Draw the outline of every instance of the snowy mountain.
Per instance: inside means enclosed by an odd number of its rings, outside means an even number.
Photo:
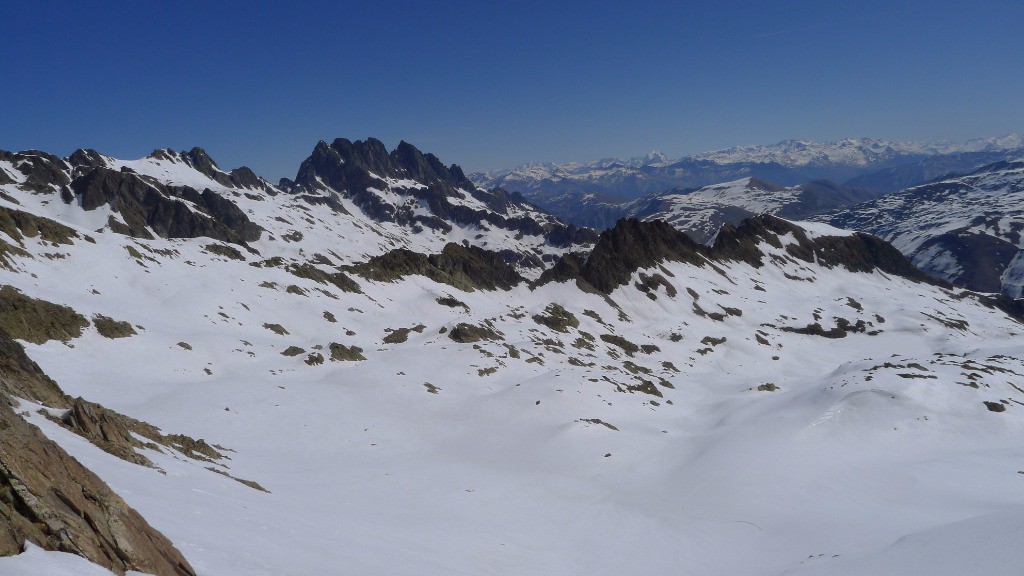
[[[710,242],[725,224],[737,225],[744,219],[765,213],[800,220],[829,209],[852,204],[875,196],[871,191],[842,187],[826,181],[783,187],[754,178],[745,178],[736,181],[707,186],[694,190],[674,190],[648,195],[623,206],[625,216],[648,220],[663,220],[701,243]]]
[[[934,156],[964,153],[997,152],[1024,147],[1024,140],[1020,135],[1012,134],[1003,137],[974,139],[961,144],[946,142],[925,143],[921,142],[896,142],[867,138],[850,138],[833,142],[817,142],[806,140],[787,140],[773,145],[736,147],[697,155],[695,158],[709,160],[721,164],[750,163],[776,163],[787,167],[818,166],[867,166],[876,167]]]
[[[978,291],[999,292],[1018,298],[1024,293],[1024,264],[1020,231],[1024,228],[1024,160],[992,164],[967,175],[954,177],[887,195],[874,200],[815,218],[846,228],[865,231],[886,238],[921,268],[937,276]]]
[[[81,149],[65,160],[42,152],[0,153],[0,181],[41,193],[30,204],[45,205],[53,201],[45,192],[55,194],[66,205],[60,212],[96,231],[111,230],[145,238],[204,236],[237,244],[261,239],[262,231],[275,229],[265,221],[272,218],[292,251],[300,256],[312,244],[350,241],[358,251],[334,256],[341,263],[368,258],[399,247],[437,251],[451,242],[491,249],[533,276],[567,249],[584,249],[596,240],[595,232],[566,224],[524,202],[521,197],[497,189],[489,191],[473,186],[456,165],[444,166],[437,158],[403,142],[390,154],[379,141],[371,138],[364,142],[339,139],[328,145],[321,141],[300,167],[295,182],[286,180],[274,187],[245,168],[223,173],[201,148],[182,153],[162,149],[141,160],[124,161]]]
[[[595,226],[606,219],[601,212],[605,201],[593,202],[594,198],[620,198],[629,200],[671,189],[692,189],[751,177],[787,186],[827,180],[858,188],[887,192],[919,184],[955,172],[968,172],[987,164],[1019,155],[1022,150],[1022,138],[1016,134],[999,138],[977,139],[962,144],[895,142],[865,138],[826,142],[791,140],[772,145],[739,147],[670,160],[659,153],[627,160],[606,159],[588,163],[550,164],[530,164],[514,169],[472,174],[471,178],[480,185],[521,192],[527,200],[577,225]]]
[[[203,166],[199,155],[166,152],[131,162],[85,152],[65,159],[34,152],[4,155],[0,168],[0,556],[0,574],[61,576],[138,570],[162,575],[401,574],[846,574],[1017,573],[1021,562],[1024,406],[1023,307],[1011,298],[955,290],[915,269],[897,250],[876,237],[764,215],[722,228],[711,247],[697,243],[663,222],[622,221],[591,243],[557,242],[572,230],[508,196],[467,187],[461,172],[408,149],[337,141],[319,144],[293,180],[277,186]],[[719,190],[717,199],[760,196],[749,181]],[[542,264],[530,266],[506,253],[533,254]]]

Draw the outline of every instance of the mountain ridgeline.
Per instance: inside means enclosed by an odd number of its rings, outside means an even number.
[[[997,162],[965,175],[948,177],[932,183],[910,188],[842,209],[823,213],[813,218],[839,227],[860,230],[877,235],[891,242],[918,266],[932,274],[981,292],[1000,292],[1018,299],[1024,294],[1024,239],[1024,210],[1021,202],[1024,197],[1024,160]]]
[[[694,574],[801,573],[810,553],[817,567],[887,558],[905,542],[932,542],[936,525],[954,530],[943,542],[980,532],[1007,536],[972,566],[1016,566],[1011,520],[1024,505],[1017,488],[1024,399],[1024,360],[1007,347],[1021,334],[1024,304],[1007,295],[976,294],[931,277],[880,236],[835,227],[846,205],[864,200],[863,190],[820,182],[783,186],[747,176],[720,184],[650,195],[600,232],[567,224],[513,193],[477,186],[458,168],[403,142],[390,152],[380,141],[319,142],[292,179],[272,184],[244,168],[224,172],[203,150],[160,150],[135,161],[83,149],[65,158],[36,151],[0,154],[0,574],[19,563],[33,573],[74,574],[59,551],[74,553],[118,574],[137,570],[162,576],[329,573],[344,565],[357,573],[448,573],[513,565],[516,572],[577,574],[681,571]],[[934,225],[965,243],[985,233],[1013,246],[1023,229],[1012,210],[1023,166],[1009,163],[879,199],[855,227],[888,223],[883,211],[925,230]],[[929,214],[959,195],[965,206],[955,223]],[[831,531],[837,513],[865,514],[872,520]],[[935,262],[937,241],[914,237]],[[894,510],[892,493],[916,494]],[[789,221],[825,211],[824,221]],[[746,546],[756,559],[725,553]]]
[[[369,217],[410,226],[414,231],[429,228],[445,233],[450,232],[453,225],[477,225],[481,222],[523,234],[543,236],[550,244],[563,247],[594,242],[592,231],[563,224],[538,212],[518,194],[511,194],[500,188],[485,190],[472,183],[457,164],[446,166],[433,154],[425,154],[404,140],[390,153],[378,139],[353,142],[339,137],[329,145],[322,141],[316,146],[311,156],[302,163],[294,181],[282,180],[280,186],[293,193],[316,193],[328,188],[346,193]],[[379,190],[389,184],[400,187],[409,200],[397,205],[383,198]],[[429,207],[429,214],[423,214],[420,206]]]
[[[773,183],[782,187],[811,186],[853,191],[860,201],[870,199],[864,194],[878,195],[917,185],[954,173],[970,172],[984,165],[1024,155],[1024,140],[1015,134],[1000,138],[978,139],[958,145],[943,142],[935,143],[893,142],[865,138],[826,142],[790,140],[773,145],[738,147],[671,160],[658,152],[627,160],[610,159],[566,164],[529,164],[514,169],[475,173],[469,177],[482,186],[498,186],[521,193],[528,200],[571,223],[604,229],[618,217],[630,215],[630,203],[641,198],[686,191],[749,178]],[[849,195],[843,191],[836,198]]]

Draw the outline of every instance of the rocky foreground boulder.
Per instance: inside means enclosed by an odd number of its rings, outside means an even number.
[[[56,407],[64,407],[69,401],[54,381],[46,376],[27,356],[21,346],[0,328],[0,556],[15,555],[22,551],[27,541],[43,548],[77,554],[120,574],[133,570],[164,576],[192,576],[194,571],[182,555],[165,536],[149,525],[141,515],[127,504],[101,480],[16,412],[12,394]]]
[[[150,526],[142,516],[128,505],[99,478],[16,413],[7,398],[0,403],[0,555],[19,554],[27,541],[46,549],[78,554],[119,574],[132,570],[163,576],[191,576],[195,573],[187,561],[166,537]]]

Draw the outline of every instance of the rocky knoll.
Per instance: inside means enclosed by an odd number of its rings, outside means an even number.
[[[723,227],[710,251],[710,256],[747,262],[756,267],[763,265],[764,254],[756,247],[761,241],[778,248],[785,248],[786,254],[809,263],[815,262],[826,267],[841,266],[852,272],[870,272],[877,269],[883,272],[922,282],[948,286],[948,284],[925,273],[915,267],[894,247],[878,237],[862,233],[810,238],[800,226],[772,215],[763,215],[745,220],[737,227],[727,225]],[[791,236],[791,240],[784,245],[780,236]]]
[[[396,249],[361,264],[350,266],[349,270],[370,280],[390,282],[408,275],[422,275],[435,281],[468,291],[476,289],[495,290],[508,290],[524,280],[499,254],[476,247],[467,247],[449,242],[440,254],[424,255],[405,249]]]

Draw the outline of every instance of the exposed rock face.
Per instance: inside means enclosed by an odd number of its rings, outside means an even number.
[[[569,253],[562,256],[554,265],[543,272],[537,282],[538,286],[551,282],[564,282],[580,278],[586,260],[587,254],[583,253]]]
[[[644,222],[634,219],[622,219],[612,228],[601,233],[599,241],[587,259],[581,271],[581,278],[602,292],[608,294],[618,286],[628,283],[630,277],[637,269],[651,267],[662,261],[682,261],[701,267],[705,261],[706,247],[698,244],[668,224],[660,221]]]
[[[26,296],[12,286],[0,286],[0,327],[13,337],[37,344],[41,344],[51,340],[65,341],[81,336],[83,328],[89,326],[89,320],[69,307]]]
[[[481,289],[490,290],[508,290],[524,280],[499,254],[473,246],[467,247],[449,242],[439,254],[426,256],[406,249],[396,249],[363,263],[349,267],[350,271],[372,280],[390,282],[409,275],[421,275],[441,283],[465,290]]]
[[[0,401],[0,555],[18,554],[27,540],[46,549],[75,553],[120,574],[133,570],[165,576],[194,576],[194,571],[184,558],[165,537],[154,529],[104,483],[41,433],[39,429],[25,422],[6,401]]]
[[[423,153],[404,140],[390,154],[380,141],[372,138],[354,142],[340,138],[329,144],[321,141],[300,167],[294,182],[282,180],[282,185],[299,194],[316,192],[325,186],[349,196],[367,215],[379,221],[392,221],[403,225],[449,231],[452,223],[460,225],[479,225],[482,221],[488,225],[527,234],[544,236],[548,243],[557,246],[594,242],[594,231],[565,224],[552,218],[538,219],[537,214],[518,194],[511,194],[499,188],[487,191],[477,188],[457,165],[445,166],[435,155]],[[397,206],[383,199],[371,189],[387,187],[389,181],[413,181],[419,185],[402,188],[402,194],[408,195],[413,202]],[[425,215],[416,211],[417,202],[427,206],[432,214]],[[475,207],[481,203],[487,210]]]
[[[796,239],[796,244],[786,244],[786,250],[791,256],[828,267],[842,266],[853,272],[870,272],[877,269],[883,272],[922,282],[948,286],[947,283],[926,274],[912,265],[898,250],[880,238],[867,234],[857,233],[846,236],[829,236],[810,239],[801,227],[782,219],[767,214],[746,220],[738,227],[726,226],[721,230],[711,251],[712,256],[735,260],[741,260],[758,267],[762,265],[763,254],[755,247],[758,242],[763,241],[778,247],[783,247],[780,236],[791,235]]]
[[[271,187],[264,181],[257,176],[247,167],[240,167],[227,172],[223,172],[203,148],[195,147],[188,151],[179,153],[180,157],[190,166],[220,184],[227,187],[257,189],[269,191]]]
[[[152,238],[147,226],[162,237],[173,238],[208,237],[228,242],[239,243],[257,240],[262,232],[261,228],[249,221],[248,217],[231,201],[207,189],[201,193],[189,187],[166,186],[131,173],[95,167],[70,183],[73,198],[64,197],[66,202],[77,200],[83,209],[90,210],[109,204],[112,210],[119,213],[127,225],[127,233],[135,237]],[[193,209],[185,201],[191,203]]]
[[[0,329],[0,555],[19,554],[27,540],[46,549],[75,553],[120,574],[133,570],[164,576],[192,576],[195,572],[176,548],[98,478],[16,413],[12,406],[11,394],[57,407],[69,406],[68,400],[56,385],[25,354],[21,346]]]
[[[981,292],[999,292],[1003,290],[1004,276],[1020,252],[1018,245],[1005,239],[982,233],[967,231],[945,233],[931,238],[922,243],[914,257],[915,264],[938,275],[945,277],[954,283]],[[1008,288],[1013,279],[1007,278]],[[1011,294],[1015,290],[1007,289]]]
[[[74,399],[65,398],[64,403],[70,402],[70,407],[61,417],[53,419],[66,428],[88,440],[94,445],[111,454],[129,462],[145,466],[155,467],[150,460],[135,450],[143,447],[161,451],[160,446],[172,448],[191,458],[208,462],[221,459],[223,455],[203,440],[197,440],[181,435],[164,435],[154,426],[119,413],[79,397]],[[145,443],[139,437],[150,441]]]
[[[73,167],[86,169],[91,168],[107,166],[106,160],[96,150],[88,149],[78,149],[68,157],[68,161]]]
[[[870,272],[876,269],[916,281],[942,285],[949,285],[918,270],[895,248],[877,237],[859,233],[843,236],[825,236],[812,239],[797,225],[769,214],[744,220],[738,227],[727,225],[721,229],[712,248],[698,244],[668,224],[660,221],[647,222],[634,219],[622,219],[612,228],[602,233],[596,246],[585,260],[578,255],[566,255],[540,278],[540,283],[580,279],[606,294],[628,282],[635,270],[652,267],[663,261],[686,262],[696,267],[721,260],[742,261],[756,267],[763,267],[765,255],[758,246],[762,242],[785,250],[791,257],[829,267],[842,266],[853,272]],[[782,243],[781,236],[787,236],[787,244]]]
[[[37,364],[26,355],[22,346],[11,338],[4,330],[0,328],[0,398],[15,396],[53,407],[68,407],[65,394],[54,381],[44,374]]]
[[[54,187],[58,188],[69,183],[70,166],[61,158],[44,152],[32,150],[13,153],[0,150],[0,160],[11,162],[26,179],[21,187],[27,190],[35,192],[45,192]],[[7,177],[8,182],[14,181]]]

